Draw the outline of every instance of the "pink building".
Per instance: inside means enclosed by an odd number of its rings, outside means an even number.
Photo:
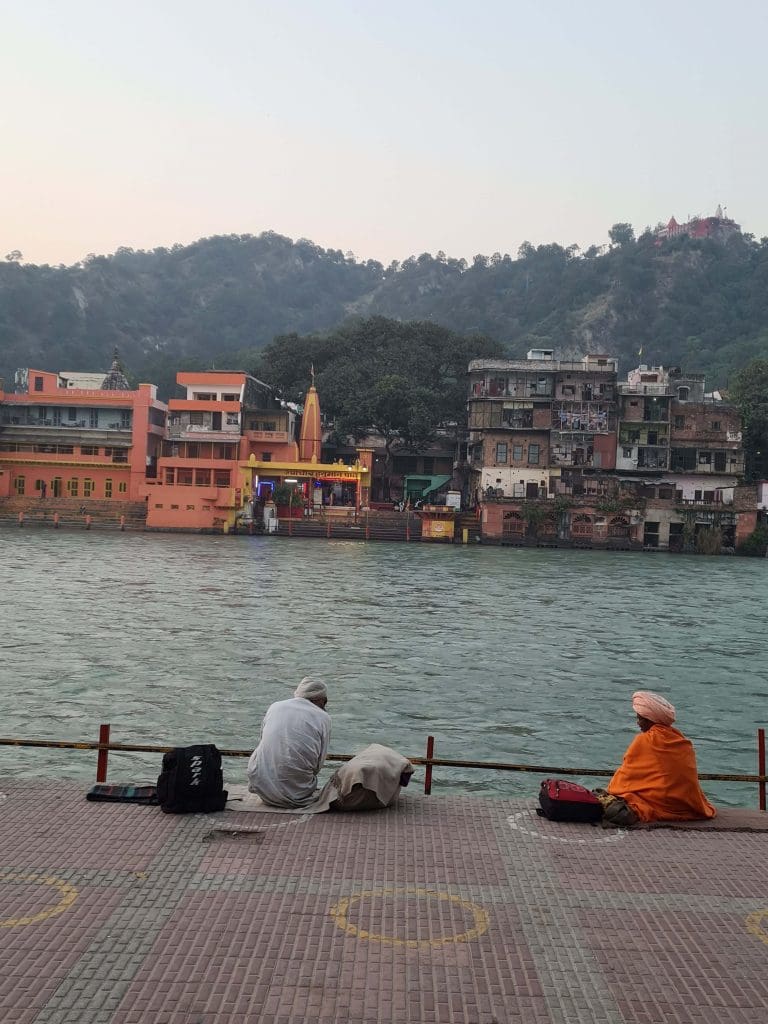
[[[87,507],[88,501],[126,502],[143,500],[147,480],[154,477],[166,424],[167,407],[156,398],[156,386],[144,383],[132,390],[115,356],[111,369],[99,382],[99,375],[62,374],[31,369],[18,371],[13,392],[4,391],[0,381],[0,497],[78,499]]]

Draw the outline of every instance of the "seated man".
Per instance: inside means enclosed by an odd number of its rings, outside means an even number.
[[[282,807],[302,807],[312,802],[316,794],[317,778],[326,756],[330,739],[331,719],[324,709],[327,703],[327,689],[323,682],[307,677],[298,685],[293,698],[274,703],[269,707],[263,720],[260,742],[249,759],[248,768],[249,791],[255,793],[267,804]]]
[[[675,709],[664,697],[649,691],[636,691],[632,700],[640,733],[630,744],[619,767],[607,787],[607,793],[598,793],[604,804],[604,824],[622,826],[643,822],[670,820],[692,820],[713,818],[717,811],[705,798],[698,781],[696,759],[692,743],[671,724],[675,721]]]

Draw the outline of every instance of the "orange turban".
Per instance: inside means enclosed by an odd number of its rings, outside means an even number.
[[[675,707],[659,694],[649,691],[638,691],[633,694],[632,701],[633,710],[639,715],[657,724],[670,726],[675,720]]]

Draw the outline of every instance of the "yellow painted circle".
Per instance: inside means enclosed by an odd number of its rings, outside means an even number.
[[[32,924],[48,919],[64,912],[74,903],[78,895],[78,891],[70,884],[53,876],[8,872],[0,874],[0,882],[26,882],[50,886],[58,891],[61,897],[60,901],[55,905],[32,915],[22,916],[14,918],[0,919],[0,928],[8,928]]]
[[[763,909],[749,914],[746,919],[746,927],[748,931],[766,945],[768,945],[768,932],[765,927],[765,919],[768,918],[768,909]]]
[[[384,888],[364,891],[342,899],[331,908],[330,914],[338,926],[350,936],[391,946],[403,946],[409,948],[438,948],[445,945],[472,941],[486,932],[489,926],[489,915],[482,907],[449,893],[413,887],[406,888]],[[412,895],[443,902],[449,902],[461,907],[472,915],[473,927],[461,933],[425,940],[409,940],[366,931],[358,928],[348,920],[348,914],[351,907],[366,897]]]

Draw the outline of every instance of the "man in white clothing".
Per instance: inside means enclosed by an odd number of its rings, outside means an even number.
[[[259,796],[265,803],[280,807],[301,807],[311,803],[315,795],[318,775],[326,757],[330,739],[331,719],[324,709],[327,703],[327,688],[323,682],[305,676],[297,688],[293,698],[276,702],[269,707],[263,720],[260,742],[250,757],[248,765],[249,790]]]

